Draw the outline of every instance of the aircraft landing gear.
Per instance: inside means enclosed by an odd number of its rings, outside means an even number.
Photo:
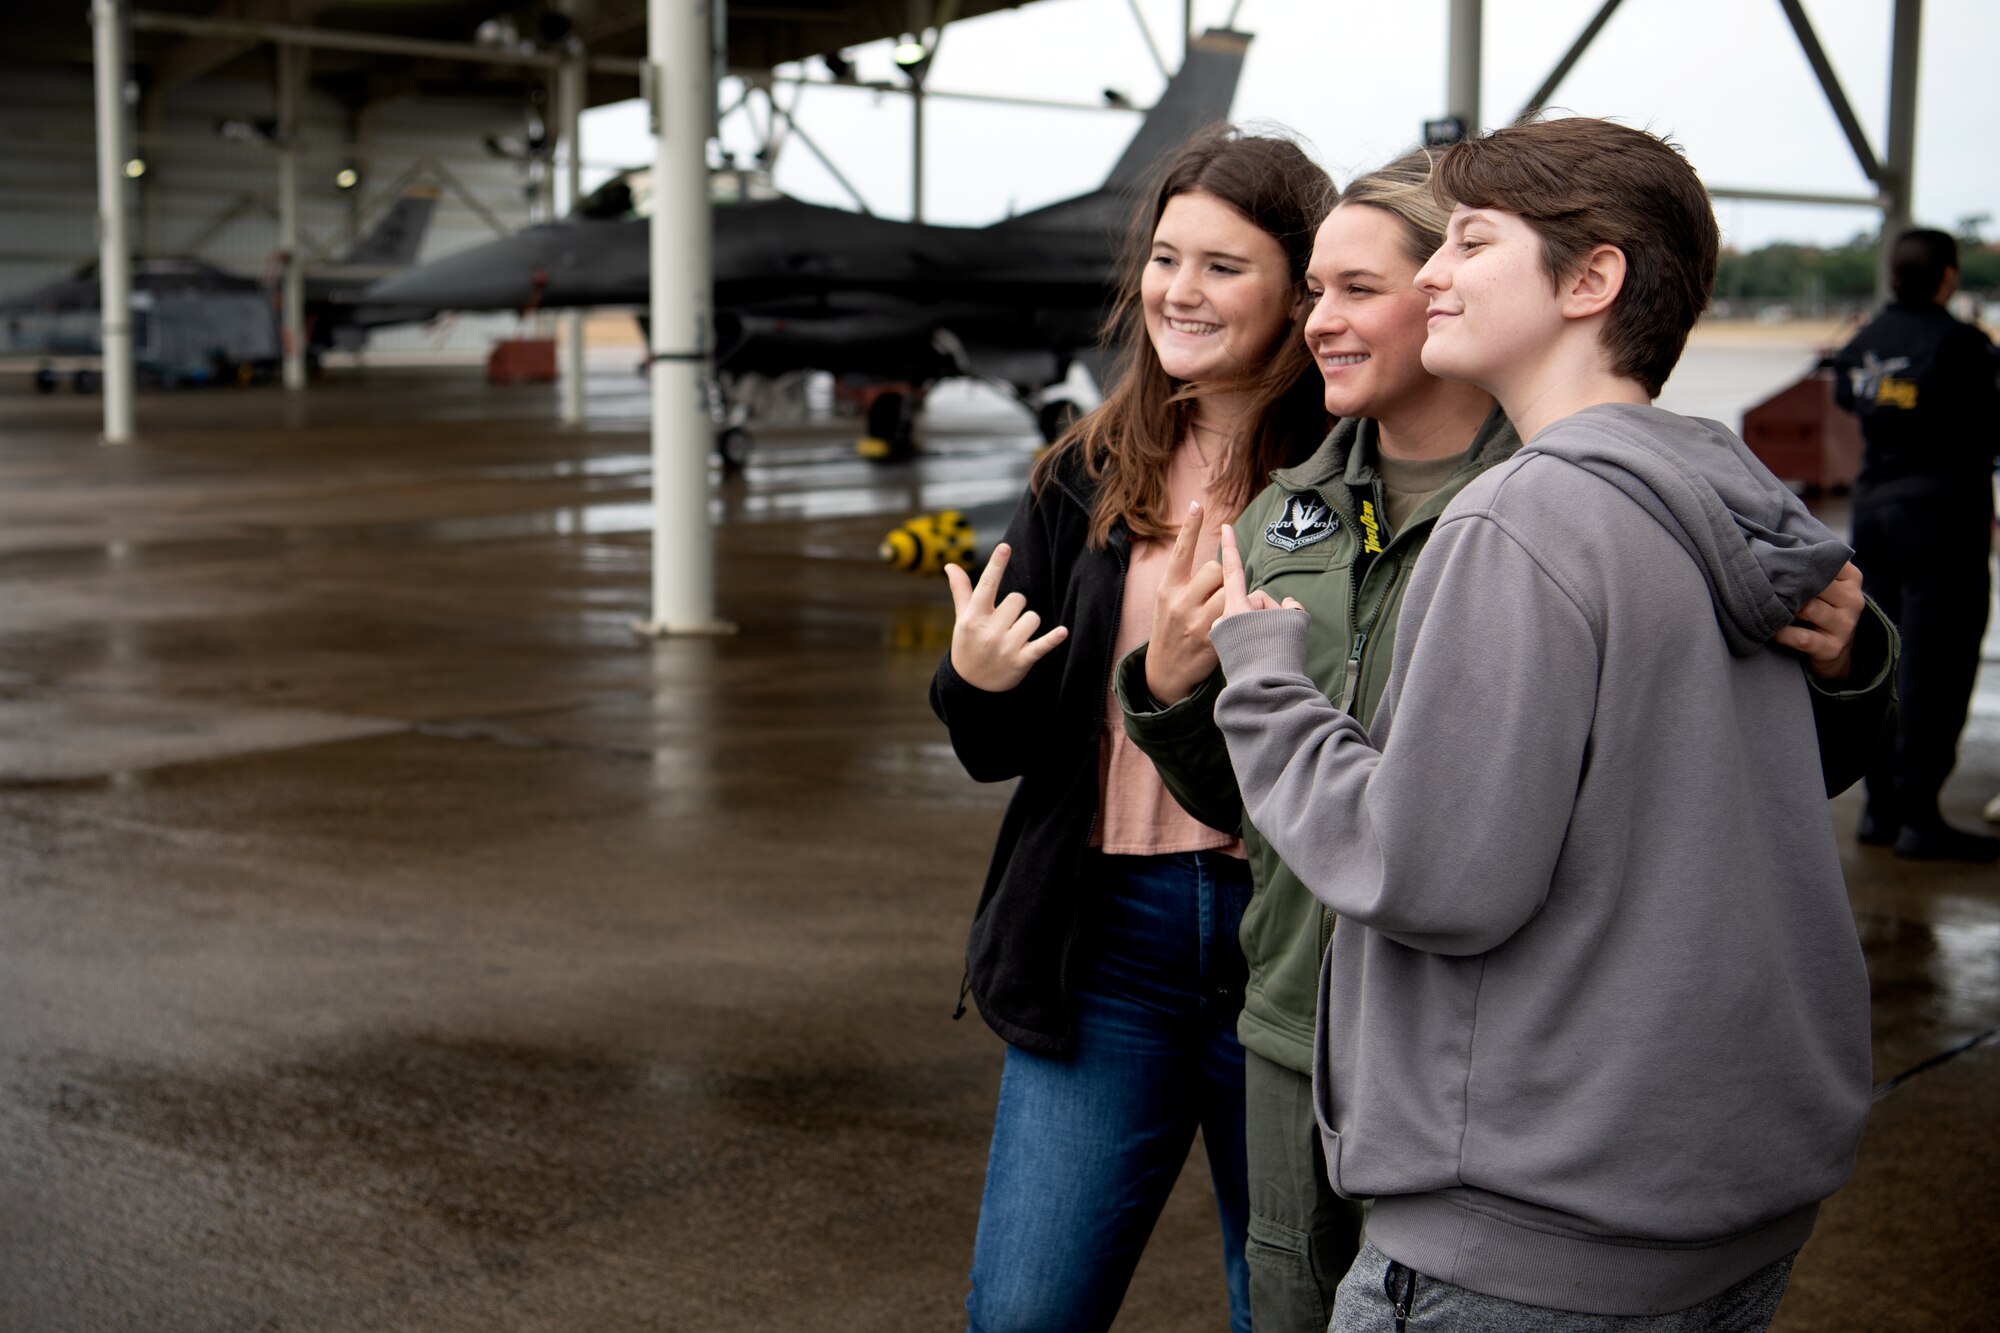
[[[864,437],[856,444],[857,453],[873,462],[884,463],[904,461],[914,456],[915,446],[913,431],[914,408],[911,394],[906,393],[899,387],[890,387],[876,393],[868,403]]]
[[[740,426],[733,425],[717,432],[715,439],[715,451],[726,474],[740,473],[748,461],[752,442],[749,432]]]
[[[733,383],[724,377],[716,376],[706,380],[703,387],[706,407],[714,427],[713,450],[725,476],[738,475],[746,464],[751,450],[752,438],[745,426],[748,416],[748,407],[736,395]]]
[[[1081,410],[1073,400],[1065,398],[1053,398],[1042,402],[1036,409],[1036,422],[1045,444],[1054,444],[1082,415]]]

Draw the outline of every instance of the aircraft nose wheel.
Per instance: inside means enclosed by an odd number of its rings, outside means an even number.
[[[1055,398],[1044,402],[1036,409],[1036,422],[1046,444],[1054,444],[1081,417],[1081,411],[1077,404],[1067,398]]]
[[[904,461],[914,456],[913,421],[914,409],[909,396],[900,391],[880,392],[868,405],[865,424],[866,436],[858,447],[864,457],[879,463]]]
[[[715,449],[725,473],[733,474],[741,471],[746,464],[750,453],[752,442],[749,432],[740,426],[731,426],[717,433],[715,440]]]

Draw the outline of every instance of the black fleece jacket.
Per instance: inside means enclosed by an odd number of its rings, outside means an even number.
[[[949,731],[954,750],[972,778],[985,782],[1020,779],[1002,823],[968,940],[966,984],[983,1018],[1007,1042],[1038,1053],[1067,1056],[1073,1048],[1075,1022],[1072,959],[1084,921],[1090,887],[1081,880],[1080,869],[1098,814],[1099,749],[1130,548],[1129,534],[1120,521],[1102,551],[1087,547],[1094,487],[1072,454],[1039,492],[1025,495],[1004,536],[1012,552],[998,595],[1020,592],[1045,629],[1068,626],[1068,639],[1041,659],[1015,689],[1002,692],[983,691],[960,678],[946,653],[931,684],[930,703]]]

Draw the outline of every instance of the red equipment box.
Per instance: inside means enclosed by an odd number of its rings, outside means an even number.
[[[1864,444],[1857,420],[1835,403],[1833,370],[1816,371],[1744,412],[1739,433],[1754,455],[1780,479],[1802,487],[1809,493],[1847,490],[1860,472]]]
[[[486,364],[486,379],[493,384],[553,382],[557,377],[556,345],[554,339],[502,339],[494,343]]]

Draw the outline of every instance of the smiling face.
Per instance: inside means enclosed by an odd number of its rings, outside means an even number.
[[[1271,354],[1292,315],[1293,282],[1281,243],[1220,199],[1206,193],[1188,192],[1170,198],[1158,221],[1140,290],[1146,328],[1163,370],[1176,381],[1223,382],[1253,374]]]
[[[1426,297],[1414,285],[1419,265],[1405,253],[1405,223],[1387,210],[1364,204],[1349,204],[1336,208],[1319,229],[1307,271],[1307,290],[1311,308],[1303,333],[1324,381],[1326,410],[1342,417],[1383,418],[1411,405],[1436,385],[1424,364]]]
[[[1560,301],[1544,263],[1541,237],[1520,215],[1498,209],[1460,207],[1454,210],[1443,246],[1425,264],[1415,280],[1427,299],[1428,335],[1422,354],[1423,365],[1435,375],[1473,382],[1507,402],[1504,386],[1532,375],[1563,334],[1565,321]]]

